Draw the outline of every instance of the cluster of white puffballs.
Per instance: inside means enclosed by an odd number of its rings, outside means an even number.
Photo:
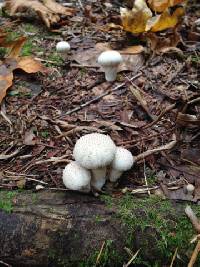
[[[97,133],[93,133],[82,136],[76,143],[73,152],[74,161],[68,164],[65,168],[63,172],[63,182],[65,186],[69,189],[84,192],[90,192],[92,188],[93,190],[100,191],[108,179],[111,182],[116,182],[121,176],[123,172],[129,170],[133,165],[134,159],[130,151],[121,147],[117,147],[114,143],[110,136],[102,134]]]
[[[118,51],[112,50],[107,50],[109,51],[105,51],[100,54],[97,60],[98,63],[102,68],[105,73],[105,77],[106,81],[111,82],[115,81],[117,76],[118,66],[119,68],[120,63],[122,63],[123,59],[121,55]],[[64,41],[61,41],[57,43],[56,47],[56,51],[61,54],[67,54],[70,50],[70,45],[68,42]]]

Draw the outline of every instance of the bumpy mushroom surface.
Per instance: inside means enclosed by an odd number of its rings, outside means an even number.
[[[59,53],[63,53],[63,54],[68,52],[70,49],[70,44],[68,42],[64,41],[61,41],[57,43],[56,47],[56,51]]]
[[[117,74],[117,70],[119,65],[122,61],[123,60],[121,55],[119,52],[112,50],[107,50],[109,51],[102,52],[98,58],[98,62],[102,67],[105,72],[105,77],[107,81],[111,82],[116,80]]]
[[[121,147],[117,147],[116,153],[113,162],[112,160],[110,175],[109,174],[109,179],[111,182],[115,182],[119,179],[123,172],[129,170],[133,166],[134,160],[134,159],[130,151]]]
[[[116,146],[110,137],[106,135],[97,133],[91,133],[93,134],[88,134],[81,137],[76,143],[74,148],[73,155],[76,161],[83,167],[92,171],[92,177],[91,184],[93,188],[100,191],[102,187],[105,183],[106,179],[106,167],[111,164],[114,158],[116,150]]]
[[[65,168],[63,172],[63,182],[65,186],[69,189],[84,192],[90,192],[90,189],[91,175],[90,171],[86,169],[81,166],[76,162],[70,162]]]

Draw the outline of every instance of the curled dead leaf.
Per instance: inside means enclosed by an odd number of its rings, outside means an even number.
[[[177,117],[177,121],[176,121],[179,125],[188,127],[189,128],[193,128],[197,126],[200,126],[200,119],[198,118],[196,117],[198,116],[188,114],[184,114],[180,112],[179,112]]]
[[[151,28],[150,26],[150,30],[153,32],[156,32],[164,30],[169,28],[173,28],[177,25],[181,18],[184,14],[185,13],[183,8],[181,6],[174,11],[172,15],[170,13],[168,9],[164,11],[161,15],[157,15],[156,18],[156,19],[153,24]]]
[[[5,97],[7,89],[12,85],[13,75],[13,73],[9,71],[5,65],[1,65],[0,68],[0,104],[2,100]]]
[[[65,7],[60,4],[57,3],[53,0],[43,0],[43,4],[37,0],[25,0],[27,1],[21,0],[6,0],[5,3],[5,8],[10,14],[12,16],[18,13],[26,12],[28,10],[34,10],[43,21],[48,28],[49,28],[60,20],[60,16],[58,15],[67,15],[65,16],[73,15],[75,11],[74,9]]]
[[[133,10],[130,10],[126,8],[120,8],[122,23],[124,30],[134,33],[141,33],[145,31],[146,26],[148,19],[150,19],[152,17],[152,13],[150,9],[148,7],[145,1],[146,0],[136,0],[132,9]]]
[[[33,73],[40,72],[44,71],[44,67],[41,63],[41,62],[34,59],[33,57],[28,56],[26,57],[20,57],[18,61],[17,67],[16,68],[22,69],[24,71],[28,73]]]
[[[167,8],[175,6],[178,4],[180,4],[184,2],[184,0],[148,0],[148,3],[151,9],[156,12],[162,12],[166,10]]]
[[[165,0],[157,1],[151,0],[153,1],[148,1],[153,8],[152,9],[157,9],[162,11],[162,13],[158,15],[153,16],[151,9],[147,5],[145,0],[135,0],[132,10],[125,8],[121,8],[120,10],[122,22],[123,27],[125,31],[131,32],[135,34],[147,32],[149,31],[156,32],[175,27],[179,22],[181,18],[184,14],[184,7],[177,7],[174,12],[170,15],[169,7],[176,5],[178,3],[184,1],[178,0]]]

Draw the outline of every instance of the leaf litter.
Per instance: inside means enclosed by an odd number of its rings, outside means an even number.
[[[190,34],[192,29],[196,34],[196,27],[193,23],[198,19],[193,7],[189,6],[186,14],[188,21],[171,29],[162,30],[174,26],[179,18],[178,13],[182,14],[183,8],[182,1],[161,1],[149,1],[145,4],[129,8],[131,18],[133,12],[147,12],[140,17],[139,21],[130,25],[131,29],[136,27],[141,34],[127,34],[125,25],[102,30],[103,25],[119,22],[121,1],[118,6],[113,3],[111,9],[105,7],[103,3],[86,1],[90,7],[85,10],[80,9],[77,2],[73,2],[72,12],[77,9],[79,14],[67,14],[67,26],[64,25],[53,34],[38,25],[42,32],[34,34],[36,45],[41,47],[42,51],[33,50],[33,56],[23,57],[18,57],[19,53],[11,41],[9,50],[13,52],[12,57],[4,58],[1,64],[1,82],[6,83],[3,88],[12,88],[5,97],[7,89],[4,89],[5,102],[1,104],[0,129],[0,154],[1,186],[7,188],[15,188],[19,187],[30,188],[41,182],[47,183],[44,187],[62,187],[61,175],[63,167],[72,159],[72,150],[76,141],[81,135],[91,132],[101,132],[109,134],[118,145],[130,149],[134,156],[138,156],[138,162],[133,169],[125,174],[116,191],[126,188],[133,193],[145,194],[149,190],[153,195],[156,187],[162,189],[168,198],[199,202],[199,151],[200,147],[199,122],[199,64],[199,53],[197,41]],[[120,67],[117,81],[113,85],[105,82],[96,60],[100,52],[111,48],[121,52],[125,60],[125,67]],[[29,74],[34,71],[33,57],[42,58],[48,67],[48,75],[38,74],[27,75],[16,72],[14,84],[12,75],[17,66]],[[53,52],[58,38],[68,40],[72,45],[72,52],[64,59],[58,59],[58,55]],[[192,198],[185,194],[184,188],[187,183],[195,184],[195,192]],[[31,94],[30,84],[36,81],[42,87],[38,94]],[[53,25],[54,20],[49,12],[45,24],[49,27]],[[148,32],[144,32],[148,24],[147,19],[156,17]],[[27,23],[15,22],[15,28],[22,30]],[[22,176],[29,179],[30,175],[34,176],[35,181],[27,179],[23,182],[19,182]],[[168,24],[168,16],[174,16],[173,26]],[[2,32],[0,36],[1,44],[5,39],[6,35]],[[153,176],[155,180],[151,190],[150,180]],[[11,19],[4,18],[6,24]],[[19,41],[16,46],[21,50]],[[29,95],[23,93],[29,89]],[[18,8],[11,15],[22,9]],[[91,14],[86,19],[84,14]],[[61,16],[54,21],[59,22]],[[25,40],[21,39],[21,47]],[[144,179],[147,175],[147,185]],[[15,96],[12,92],[18,92]],[[58,12],[54,12],[58,17]]]

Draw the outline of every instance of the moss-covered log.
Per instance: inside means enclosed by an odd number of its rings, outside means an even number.
[[[189,244],[189,240],[195,233],[190,223],[184,214],[184,205],[160,200],[154,197],[145,199],[133,198],[130,194],[119,198],[105,197],[100,199],[89,196],[76,193],[57,193],[47,192],[33,193],[29,192],[11,193],[1,191],[0,196],[0,260],[16,266],[95,266],[97,260],[99,266],[121,266],[131,258],[125,247],[135,253],[139,248],[140,250],[135,262],[141,266],[163,266],[165,263],[167,267],[177,246],[180,259],[176,259],[176,266],[187,266],[188,258],[194,246]]]

